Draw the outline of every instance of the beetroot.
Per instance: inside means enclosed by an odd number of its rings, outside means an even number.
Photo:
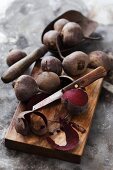
[[[72,53],[65,57],[62,63],[63,68],[66,74],[71,76],[75,76],[81,74],[85,72],[89,63],[89,56],[85,53],[81,51],[76,51]]]
[[[62,18],[58,20],[54,23],[54,30],[59,31],[57,32],[61,32],[65,24],[66,25],[69,21],[66,19]]]
[[[92,68],[96,68],[100,66],[103,66],[108,72],[110,69],[110,61],[107,54],[105,52],[101,51],[94,51],[90,53],[89,56],[90,61],[89,66]]]
[[[49,72],[45,71],[41,73],[37,75],[36,74],[36,79],[35,79],[37,84],[40,89],[46,92],[51,94],[52,93],[56,91],[60,86],[60,80],[59,76],[55,73],[53,72]]]
[[[56,43],[57,37],[61,34],[57,31],[55,30],[51,30],[47,32],[46,32],[43,37],[43,44],[47,46],[48,48],[52,49],[56,49]]]
[[[25,52],[18,49],[14,49],[10,51],[7,57],[6,61],[9,67],[10,66],[12,65],[23,58],[27,55]]]
[[[56,73],[57,75],[61,75],[62,69],[62,65],[61,61],[57,58],[52,56],[45,56],[47,57],[43,57],[41,63],[41,67],[43,71],[47,71]]]
[[[13,84],[14,89],[16,97],[17,97],[17,99],[23,102],[25,102],[29,101],[29,99],[33,97],[33,96],[39,92],[39,88],[36,82],[33,78],[34,77],[32,77],[28,75],[21,75]]]
[[[83,90],[79,88],[75,89],[71,89],[65,92],[64,93],[62,97],[62,103],[63,103],[70,114],[74,115],[85,112],[87,108],[88,101],[88,97],[87,93]]]
[[[74,22],[68,22],[68,23],[63,26],[65,27],[63,27],[61,32],[63,39],[63,44],[68,47],[74,46],[75,45],[81,42],[84,36],[83,35],[82,30],[79,24],[78,24]]]

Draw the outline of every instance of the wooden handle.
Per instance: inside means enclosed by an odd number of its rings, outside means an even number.
[[[107,73],[104,67],[101,66],[92,71],[80,78],[76,80],[67,86],[63,88],[63,92],[64,91],[68,90],[72,88],[77,84],[79,88],[80,87],[83,88],[89,85],[98,79],[103,77],[106,76]]]
[[[14,80],[18,77],[23,73],[24,73],[24,72],[33,62],[42,57],[43,57],[48,50],[46,46],[44,45],[42,46],[38,49],[37,49],[32,53],[28,55],[24,58],[17,62],[15,64],[8,68],[8,69],[3,75],[1,78],[4,83],[8,83]]]

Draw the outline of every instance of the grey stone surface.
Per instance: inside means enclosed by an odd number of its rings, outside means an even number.
[[[102,89],[99,100],[94,117],[91,129],[82,159],[81,164],[79,165],[55,159],[47,158],[36,155],[24,153],[7,149],[4,145],[4,135],[9,125],[13,115],[18,102],[14,94],[11,84],[4,84],[0,79],[0,170],[44,170],[82,170],[113,170],[113,95]],[[8,67],[5,62],[8,51],[12,48],[19,48],[23,49],[28,53],[30,52],[39,46],[41,42],[40,37],[42,31],[47,24],[58,15],[65,11],[69,9],[75,9],[83,12],[83,14],[87,14],[87,10],[84,4],[78,0],[74,1],[74,0],[69,1],[65,0],[58,1],[50,0],[43,1],[39,0],[15,0],[12,4],[7,10],[5,18],[0,19],[0,34],[3,40],[0,43],[0,76]],[[104,38],[100,43],[96,43],[91,46],[89,44],[89,50],[96,49],[109,50],[113,52],[113,25],[109,26],[101,26],[98,28],[98,32],[101,32]]]

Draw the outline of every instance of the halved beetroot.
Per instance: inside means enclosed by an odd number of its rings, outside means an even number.
[[[76,89],[72,89],[68,90],[65,92],[64,93],[61,99],[62,99],[62,103],[63,103],[70,114],[74,115],[85,112],[87,108],[88,102],[88,96],[86,92],[87,91],[82,90],[84,89],[78,88],[74,88]]]

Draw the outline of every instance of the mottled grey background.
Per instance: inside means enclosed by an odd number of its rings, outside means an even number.
[[[47,158],[36,155],[23,153],[7,149],[4,145],[4,135],[9,125],[13,115],[18,102],[17,101],[12,88],[11,84],[4,84],[0,79],[0,170],[44,170],[42,169],[49,170],[113,170],[113,95],[108,92],[102,88],[97,108],[94,117],[91,129],[85,149],[83,157],[80,165],[70,163],[59,160]],[[5,62],[8,51],[12,48],[19,48],[23,49],[28,53],[40,46],[40,36],[42,31],[47,24],[58,15],[69,9],[73,9],[81,11],[86,15],[89,13],[85,4],[78,0],[70,0],[72,1],[64,0],[45,0],[47,1],[39,0],[15,0],[10,6],[7,10],[5,17],[0,18],[0,76],[8,67]],[[107,50],[113,52],[113,25],[105,25],[107,26],[100,25],[96,32],[101,32],[104,38],[104,40],[89,47],[90,50],[95,49]],[[108,78],[111,83],[113,83],[113,75],[111,71]]]

